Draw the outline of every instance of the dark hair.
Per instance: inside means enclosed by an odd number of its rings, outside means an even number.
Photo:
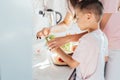
[[[75,7],[79,1],[80,0],[70,0],[70,2],[74,8],[75,8]]]
[[[75,10],[76,5],[78,4],[79,0],[67,0],[68,8],[71,12],[72,14],[72,11],[70,7],[70,3]],[[73,14],[74,16],[75,19],[75,14]]]
[[[101,16],[103,13],[103,7],[102,3],[98,0],[83,0],[77,4],[76,7],[77,8],[81,9],[80,10],[80,11],[85,12],[93,12],[95,14],[97,22],[98,21],[99,21],[101,17]]]

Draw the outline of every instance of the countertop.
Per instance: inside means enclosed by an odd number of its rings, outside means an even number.
[[[52,61],[50,56],[52,53],[44,48],[40,50],[38,49],[33,55],[33,67],[32,65],[33,71],[33,80],[68,80],[68,79],[73,71],[74,70],[67,66],[60,66],[54,65]]]

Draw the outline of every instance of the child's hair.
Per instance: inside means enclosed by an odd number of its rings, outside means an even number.
[[[81,9],[79,10],[86,13],[87,12],[93,12],[95,15],[97,22],[100,21],[101,17],[103,13],[103,7],[102,3],[98,0],[83,0],[77,4],[76,7],[76,8]]]

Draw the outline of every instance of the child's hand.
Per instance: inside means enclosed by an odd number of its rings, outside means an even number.
[[[55,53],[58,54],[59,54],[61,49],[59,48],[53,48],[55,49],[50,49],[50,51]]]
[[[69,42],[69,40],[68,36],[63,36],[65,37],[58,37],[49,41],[48,44],[48,46],[52,49],[56,48],[54,49],[56,49],[60,47],[68,42]]]
[[[109,57],[107,56],[105,56],[105,62],[108,62]]]

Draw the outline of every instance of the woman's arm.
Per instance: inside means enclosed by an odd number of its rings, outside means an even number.
[[[104,13],[100,24],[100,29],[103,30],[104,29],[106,25],[109,20],[110,16],[111,18],[112,13]]]
[[[101,30],[105,30],[103,29],[107,26],[106,25],[110,18],[112,14],[113,13],[104,13],[101,21],[100,26]],[[109,52],[105,53],[105,57],[104,58],[106,63],[108,61],[109,57],[108,58],[108,53]]]
[[[51,32],[55,33],[62,32],[66,31],[70,24],[72,23],[73,19],[73,15],[69,12],[67,12],[65,17],[63,21],[58,24],[54,26],[52,26],[50,30],[51,30]]]
[[[39,38],[43,36],[47,36],[48,35],[52,32],[55,33],[60,32],[64,32],[66,29],[67,31],[67,29],[72,22],[74,17],[74,15],[73,15],[69,12],[67,12],[65,17],[63,21],[58,24],[54,26],[50,27],[46,28],[48,27],[44,28],[36,34],[36,37]]]

